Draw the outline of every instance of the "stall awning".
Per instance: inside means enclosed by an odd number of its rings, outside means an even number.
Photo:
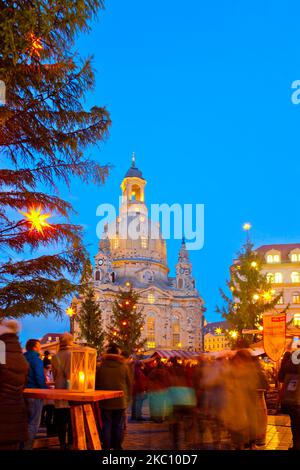
[[[186,360],[193,359],[197,353],[192,351],[178,350],[157,350],[152,354],[151,358],[157,356],[161,358],[168,359],[174,358],[175,357]]]

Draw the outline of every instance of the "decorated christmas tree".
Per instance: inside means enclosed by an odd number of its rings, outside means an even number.
[[[108,173],[108,167],[86,157],[86,153],[90,146],[101,142],[107,134],[111,122],[106,108],[95,106],[88,110],[82,104],[87,93],[93,89],[94,81],[91,58],[82,59],[74,49],[74,39],[78,34],[89,30],[89,21],[104,4],[101,0],[88,0],[83,2],[44,0],[5,0],[1,2],[0,19],[0,79],[5,85],[5,100],[0,109],[0,152],[2,164],[0,171],[0,246],[2,254],[0,268],[0,316],[46,315],[51,312],[63,314],[62,301],[69,297],[77,288],[77,280],[87,256],[82,241],[82,227],[68,222],[73,210],[71,204],[58,196],[58,182],[68,187],[73,176],[85,183],[103,183]]]
[[[146,341],[141,339],[144,324],[144,317],[142,313],[142,309],[137,307],[139,296],[130,286],[128,289],[120,290],[113,305],[112,315],[107,336],[108,341],[115,344],[128,356],[134,353],[140,353]]]
[[[253,246],[249,239],[238,254],[237,258],[231,268],[231,279],[226,283],[231,292],[230,297],[221,290],[221,294],[225,304],[222,308],[217,308],[217,312],[222,314],[228,323],[230,329],[227,333],[230,344],[233,349],[237,347],[247,347],[258,340],[260,335],[259,332],[263,330],[263,313],[271,311],[279,303],[282,293],[277,291],[273,288],[272,281],[268,276],[262,273],[262,260],[253,249]],[[245,329],[257,331],[259,333],[247,334],[242,334]]]
[[[85,265],[81,283],[80,293],[82,300],[80,304],[80,309],[76,315],[76,320],[78,324],[80,333],[80,339],[84,340],[88,346],[95,348],[100,353],[103,351],[104,333],[102,326],[102,322],[101,311],[95,295],[92,278],[92,267],[89,261]]]

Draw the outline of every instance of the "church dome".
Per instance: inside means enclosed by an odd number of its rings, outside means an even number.
[[[125,178],[137,178],[145,180],[144,179],[142,173],[135,165],[135,155],[133,152],[132,160],[132,164],[131,166],[125,175]]]
[[[136,167],[130,167],[130,168],[127,172],[125,176],[125,178],[135,177],[137,178],[144,179],[142,175],[142,172]]]

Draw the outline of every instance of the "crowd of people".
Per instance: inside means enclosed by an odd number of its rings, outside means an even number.
[[[103,450],[122,449],[127,426],[128,409],[131,413],[131,420],[144,421],[143,411],[147,400],[150,418],[155,423],[168,422],[173,449],[180,449],[182,439],[192,435],[196,448],[201,448],[209,432],[215,449],[220,449],[224,433],[230,440],[232,450],[254,449],[259,445],[264,445],[267,423],[267,414],[262,395],[269,385],[257,358],[252,356],[247,349],[242,349],[227,357],[214,358],[202,354],[196,364],[185,363],[173,357],[165,363],[158,357],[145,361],[133,360],[124,356],[117,346],[110,345],[97,363],[95,390],[123,390],[124,397],[101,401],[99,426]],[[23,398],[23,388],[50,388],[69,389],[71,369],[71,353],[73,346],[73,337],[67,333],[60,337],[60,345],[58,353],[52,357],[46,352],[41,360],[41,343],[35,339],[28,339],[24,355],[18,339],[18,322],[10,320],[0,322],[0,340],[6,344],[6,363],[0,365],[0,450],[31,449],[42,420],[49,436],[58,435],[61,449],[71,449],[73,442],[70,407],[67,401],[46,402],[42,400]],[[300,407],[286,410],[291,417],[294,444],[293,448],[299,450],[300,418]],[[284,359],[278,378],[284,383],[286,374],[290,372],[288,360]],[[300,374],[299,366],[292,371]]]

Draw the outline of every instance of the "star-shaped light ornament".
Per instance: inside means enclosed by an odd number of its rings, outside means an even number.
[[[40,57],[40,50],[44,49],[43,48],[43,46],[41,43],[41,38],[37,38],[32,32],[30,35],[31,46],[30,51],[31,56],[35,55],[39,57]]]
[[[41,211],[42,211],[41,206],[38,208],[30,208],[28,212],[26,212],[18,211],[26,218],[25,222],[27,222],[30,226],[30,231],[35,231],[43,235],[44,235],[44,229],[47,228],[53,228],[50,224],[45,221],[50,217],[51,217],[51,214],[42,214]]]
[[[66,313],[69,317],[71,317],[75,315],[75,312],[73,308],[72,307],[68,307],[70,308],[67,308]]]

